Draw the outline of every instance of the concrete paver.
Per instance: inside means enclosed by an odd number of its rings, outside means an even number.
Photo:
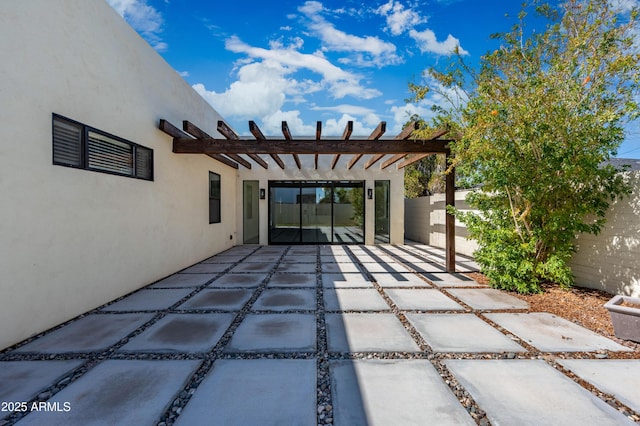
[[[57,403],[61,411],[46,411],[32,412],[22,419],[18,424],[22,426],[31,425],[39,426],[44,425],[76,426],[97,425],[139,425],[154,424],[174,397],[176,389],[180,389],[201,361],[135,360],[107,360],[97,366],[51,398],[49,402]],[[65,403],[68,403],[68,411],[64,411]]]
[[[413,352],[418,352],[419,348],[394,314],[357,314],[327,314],[325,318],[327,329],[329,351],[336,352],[392,352],[396,351]]]
[[[485,310],[520,309],[527,309],[528,305],[525,301],[495,289],[457,289],[453,288],[448,290],[449,293],[474,309]]]
[[[250,359],[252,360],[218,360],[209,374],[202,382],[175,424],[188,426],[210,424],[233,425],[316,425],[316,361],[312,359],[290,360]]]
[[[252,306],[252,310],[257,311],[275,311],[298,310],[316,310],[316,294],[314,289],[266,289],[259,297]]]
[[[148,287],[149,289],[160,288],[175,288],[198,287],[205,284],[210,280],[214,278],[217,274],[183,274],[179,273],[170,276]]]
[[[258,287],[264,280],[266,278],[266,274],[255,273],[257,274],[227,274],[222,276],[211,283],[208,287],[215,288],[249,288]]]
[[[274,262],[251,263],[247,263],[243,262],[232,268],[229,272],[232,273],[266,273],[270,271],[274,266]]]
[[[426,281],[416,274],[412,273],[372,273],[373,278],[381,287],[386,288],[418,287],[423,287],[432,288],[432,286]]]
[[[281,273],[316,273],[316,263],[299,263],[301,264],[293,263],[282,263],[277,267],[276,272]]]
[[[445,364],[484,410],[492,424],[523,425],[541,426],[542,425],[620,425],[633,423],[613,408],[541,360],[444,360]]]
[[[398,273],[407,272],[406,268],[401,263],[393,262],[378,262],[374,263],[367,263],[363,264],[364,268],[370,273]]]
[[[473,314],[407,314],[406,316],[435,352],[441,352],[525,352],[522,347],[500,332]]]
[[[371,311],[390,310],[390,307],[375,289],[326,289],[324,292],[324,301],[326,309],[332,311]]]
[[[292,273],[276,273],[272,275],[267,287],[280,287],[284,288],[299,287],[316,288],[316,275],[309,273],[306,274],[302,273],[290,274]]]
[[[631,350],[613,341],[564,319],[548,313],[497,313],[493,314],[486,314],[486,317],[513,333],[528,343],[545,352],[568,352],[605,350],[620,351],[628,351]]]
[[[101,309],[103,311],[151,311],[165,309],[171,306],[184,297],[192,292],[194,288],[181,288],[177,289],[143,289]]]
[[[204,274],[219,273],[224,271],[230,268],[233,264],[221,263],[199,263],[184,270],[180,273],[187,274]]]
[[[258,254],[253,254],[249,256],[244,259],[243,263],[274,263],[279,261],[282,256],[281,254],[261,253],[256,253]]]
[[[310,263],[315,264],[317,261],[317,257],[314,253],[314,255],[294,255],[288,254],[282,259],[282,263]]]
[[[397,288],[389,288],[384,290],[400,310],[419,310],[424,311],[447,310],[466,310],[462,306],[436,289],[419,289]]]
[[[426,273],[422,275],[436,286],[441,288],[456,287],[488,287],[478,283],[465,275],[457,273],[446,273],[443,272],[439,273]]]
[[[336,425],[422,425],[426,424],[443,425],[474,425],[475,423],[444,382],[428,360],[339,360],[332,361],[330,366],[333,392],[334,420]]]
[[[128,343],[121,347],[120,351],[151,352],[183,352],[192,353],[209,351],[215,345],[231,323],[235,315],[231,314],[216,313],[214,314],[168,314],[143,332],[131,339]]]
[[[229,310],[236,311],[242,308],[247,301],[252,297],[253,291],[245,289],[217,289],[205,288],[182,304],[177,307],[177,309],[184,310]]]
[[[235,332],[225,351],[230,352],[311,352],[316,351],[316,325],[315,314],[250,314],[244,319]]]
[[[335,273],[337,274],[322,273],[322,279],[323,287],[328,288],[372,288],[373,286],[371,282],[363,275],[359,273]]]
[[[322,264],[321,268],[321,272],[326,273],[359,273],[360,271],[359,267],[353,263],[325,263],[327,264]]]
[[[64,377],[67,373],[83,364],[83,360],[50,360],[46,361],[14,361],[0,362],[0,402],[13,402],[28,401],[52,384],[57,382]],[[0,411],[0,419],[8,416],[11,411]]]
[[[120,314],[116,315],[102,314],[92,314],[68,324],[17,349],[16,352],[66,353],[73,352],[89,352],[105,350],[151,319],[154,314]]]
[[[567,359],[558,361],[561,365],[604,392],[613,395],[619,400],[635,411],[640,413],[640,360],[614,359]]]

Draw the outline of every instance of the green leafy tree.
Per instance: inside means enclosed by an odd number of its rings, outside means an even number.
[[[410,85],[416,99],[421,100],[434,91],[451,102],[448,107],[434,107],[438,114],[433,125],[450,125],[462,136],[451,145],[455,158],[450,166],[456,166],[473,185],[482,185],[482,190],[471,193],[466,201],[479,213],[454,211],[480,245],[475,257],[494,287],[523,292],[539,292],[541,282],[550,281],[569,287],[574,280],[568,262],[573,254],[575,237],[581,233],[599,233],[610,202],[630,191],[615,168],[605,163],[616,151],[623,139],[625,126],[637,117],[640,79],[638,45],[637,9],[624,10],[625,2],[605,0],[569,0],[556,7],[539,3],[524,5],[517,24],[509,32],[492,35],[502,46],[482,57],[478,69],[468,66],[459,55],[447,70],[429,70],[425,85]],[[530,31],[525,25],[531,9],[548,21],[543,32]]]

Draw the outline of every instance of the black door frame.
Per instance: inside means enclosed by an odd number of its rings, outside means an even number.
[[[320,180],[316,181],[304,180],[281,180],[277,181],[268,181],[268,245],[320,245],[324,244],[339,245],[353,245],[364,244],[366,232],[366,205],[365,180]],[[309,187],[320,187],[322,186],[331,188],[331,242],[302,242],[302,188]],[[363,242],[334,242],[334,199],[335,189],[341,187],[361,187],[363,194],[362,207],[363,215],[362,220]],[[300,237],[298,242],[276,242],[272,241],[272,205],[271,200],[272,192],[272,188],[300,188],[300,214],[299,224],[301,232]]]

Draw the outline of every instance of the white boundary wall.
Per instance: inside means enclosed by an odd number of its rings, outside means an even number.
[[[219,115],[104,1],[68,0],[0,1],[0,97],[0,333],[1,349],[226,249],[236,244],[236,171],[203,155],[179,155],[171,153],[171,138],[156,128],[161,117],[178,126],[186,118],[213,135]],[[52,112],[153,149],[155,178],[152,182],[52,165]],[[209,170],[222,175],[222,223],[208,225],[208,175]]]
[[[577,251],[570,263],[575,276],[576,286],[598,289],[611,293],[640,297],[640,171],[625,172],[632,187],[632,194],[613,204],[607,215],[607,222],[599,235],[583,234],[577,238]],[[433,196],[405,200],[405,228],[406,238],[438,247],[444,247],[444,194],[437,194]],[[456,220],[456,252],[471,256],[476,247],[475,242],[464,239],[467,234],[465,226]],[[467,208],[464,198],[469,191],[457,191],[456,196],[456,207],[463,209]]]
[[[445,248],[445,193],[430,196],[414,198],[415,199],[405,199],[405,237],[408,239],[441,248]],[[468,234],[465,225],[456,220],[455,239],[456,253],[472,256],[477,247],[475,241],[466,239]],[[471,191],[465,190],[463,191],[456,191],[455,198],[455,204],[458,209],[463,210],[468,210],[468,206],[465,200],[465,196]]]
[[[599,235],[584,234],[578,237],[577,242],[578,249],[570,264],[576,278],[576,285],[603,290],[613,294],[619,294],[640,297],[640,170],[625,172],[632,187],[632,193],[630,197],[626,197],[612,205],[607,215],[607,222]]]

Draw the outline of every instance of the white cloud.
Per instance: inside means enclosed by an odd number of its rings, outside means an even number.
[[[360,83],[360,76],[346,71],[332,64],[325,58],[316,54],[306,54],[298,52],[295,48],[283,48],[273,44],[271,49],[253,47],[243,42],[238,37],[232,37],[226,41],[226,48],[233,52],[246,54],[255,59],[262,59],[265,63],[283,68],[283,74],[290,74],[301,69],[306,69],[321,75],[323,80],[315,88],[326,87],[334,98],[338,99],[348,96],[364,99],[369,99],[380,95],[379,90],[362,87]],[[313,87],[307,82],[303,83],[305,88]]]
[[[393,35],[395,36],[399,35],[419,24],[426,22],[427,20],[418,13],[411,9],[406,9],[402,3],[393,0],[389,0],[389,2],[381,6],[377,9],[375,11],[378,15],[385,16],[387,25],[386,29]]]
[[[111,7],[127,21],[148,43],[158,51],[166,51],[168,47],[167,43],[163,42],[160,36],[163,30],[164,21],[162,15],[153,7],[148,5],[146,0],[107,0]]]
[[[334,25],[326,20],[322,15],[324,9],[322,3],[315,1],[306,1],[298,10],[310,19],[309,28],[313,33],[319,37],[323,44],[323,49],[336,52],[352,52],[360,55],[355,59],[347,62],[361,66],[382,66],[401,63],[402,59],[396,54],[396,47],[393,43],[386,42],[375,36],[366,36],[362,37],[346,33],[346,32],[336,29]]]
[[[285,71],[276,64],[259,62],[242,66],[238,73],[239,79],[231,84],[225,92],[219,93],[212,91],[208,91],[204,85],[199,83],[192,87],[224,117],[234,117],[246,119],[253,119],[270,115],[279,110],[285,104],[285,94],[295,82],[288,80],[284,77]]]
[[[178,71],[178,74],[182,77],[188,77],[190,75],[188,71]]]
[[[437,41],[434,31],[428,29],[421,32],[412,29],[409,33],[410,37],[414,39],[418,45],[419,49],[423,52],[434,53],[438,55],[445,55],[445,56],[453,54],[456,47],[461,55],[468,55],[467,51],[461,47],[458,39],[449,34],[445,41],[441,42]]]
[[[322,111],[328,111],[360,116],[365,116],[374,113],[373,109],[355,105],[343,104],[336,106],[324,107],[315,106],[310,108],[311,110]]]

